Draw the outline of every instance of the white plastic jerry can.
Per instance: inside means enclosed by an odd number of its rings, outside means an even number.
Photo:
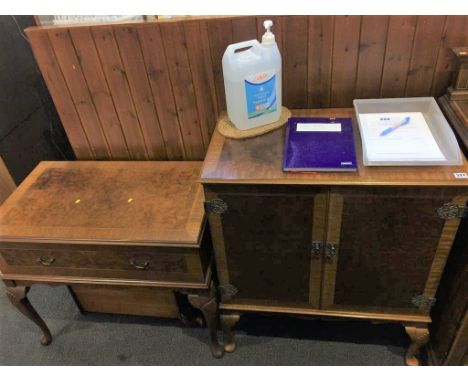
[[[222,63],[228,118],[238,129],[245,130],[275,122],[279,120],[282,106],[281,89],[282,82],[281,77],[281,56],[273,34],[270,29],[273,24],[272,20],[265,20],[264,25],[266,31],[262,38],[261,44],[256,40],[251,40],[229,45],[224,53]]]

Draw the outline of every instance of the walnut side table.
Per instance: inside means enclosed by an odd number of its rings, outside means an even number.
[[[211,351],[215,357],[221,357],[224,351],[217,338],[218,308],[215,289],[212,284],[210,259],[211,253],[209,236],[205,231],[205,219],[202,187],[197,183],[201,162],[42,162],[4,203],[0,208],[0,275],[6,285],[8,297],[14,306],[42,330],[42,345],[48,345],[52,339],[50,331],[27,298],[28,289],[35,284],[89,286],[136,287],[154,289],[161,298],[154,300],[154,308],[166,316],[177,311],[174,290],[187,295],[191,304],[202,312],[209,330]]]

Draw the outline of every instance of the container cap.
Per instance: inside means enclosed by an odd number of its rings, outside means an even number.
[[[274,34],[270,31],[270,29],[273,25],[273,21],[271,20],[265,20],[263,24],[266,31],[263,35],[262,38],[262,44],[269,45],[275,43],[275,38]]]

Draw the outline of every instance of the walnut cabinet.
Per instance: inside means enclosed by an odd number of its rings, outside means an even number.
[[[444,266],[461,220],[467,214],[468,180],[455,177],[453,173],[468,172],[466,160],[460,166],[402,167],[367,167],[362,165],[359,131],[355,129],[355,141],[359,170],[355,173],[286,173],[282,171],[284,131],[280,130],[247,140],[229,140],[215,131],[204,164],[201,180],[204,186],[205,206],[212,236],[221,302],[221,320],[228,334],[227,351],[234,351],[235,345],[230,329],[243,311],[273,312],[401,322],[412,340],[406,358],[408,365],[418,364],[415,354],[429,338],[427,324],[431,321],[430,311]],[[293,111],[296,116],[354,117],[351,109]]]
[[[343,311],[416,315],[423,320],[433,301],[438,281],[460,220],[459,216],[447,217],[445,211],[447,205],[465,206],[467,192],[461,188],[413,187],[299,186],[280,187],[219,185],[207,187],[205,193],[208,217],[213,234],[222,301],[232,304],[324,309],[328,311]]]

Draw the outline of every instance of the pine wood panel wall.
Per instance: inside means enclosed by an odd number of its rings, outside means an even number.
[[[262,22],[266,17],[250,17],[191,18],[186,20],[87,26],[51,27],[34,27],[26,30],[36,59],[52,96],[74,151],[78,159],[185,160],[200,160],[204,157],[217,116],[225,107],[221,59],[227,44],[260,37],[263,32]],[[274,30],[283,59],[283,103],[290,108],[350,107],[354,98],[364,98],[442,95],[448,85],[455,65],[448,47],[468,45],[468,16],[274,16]]]

